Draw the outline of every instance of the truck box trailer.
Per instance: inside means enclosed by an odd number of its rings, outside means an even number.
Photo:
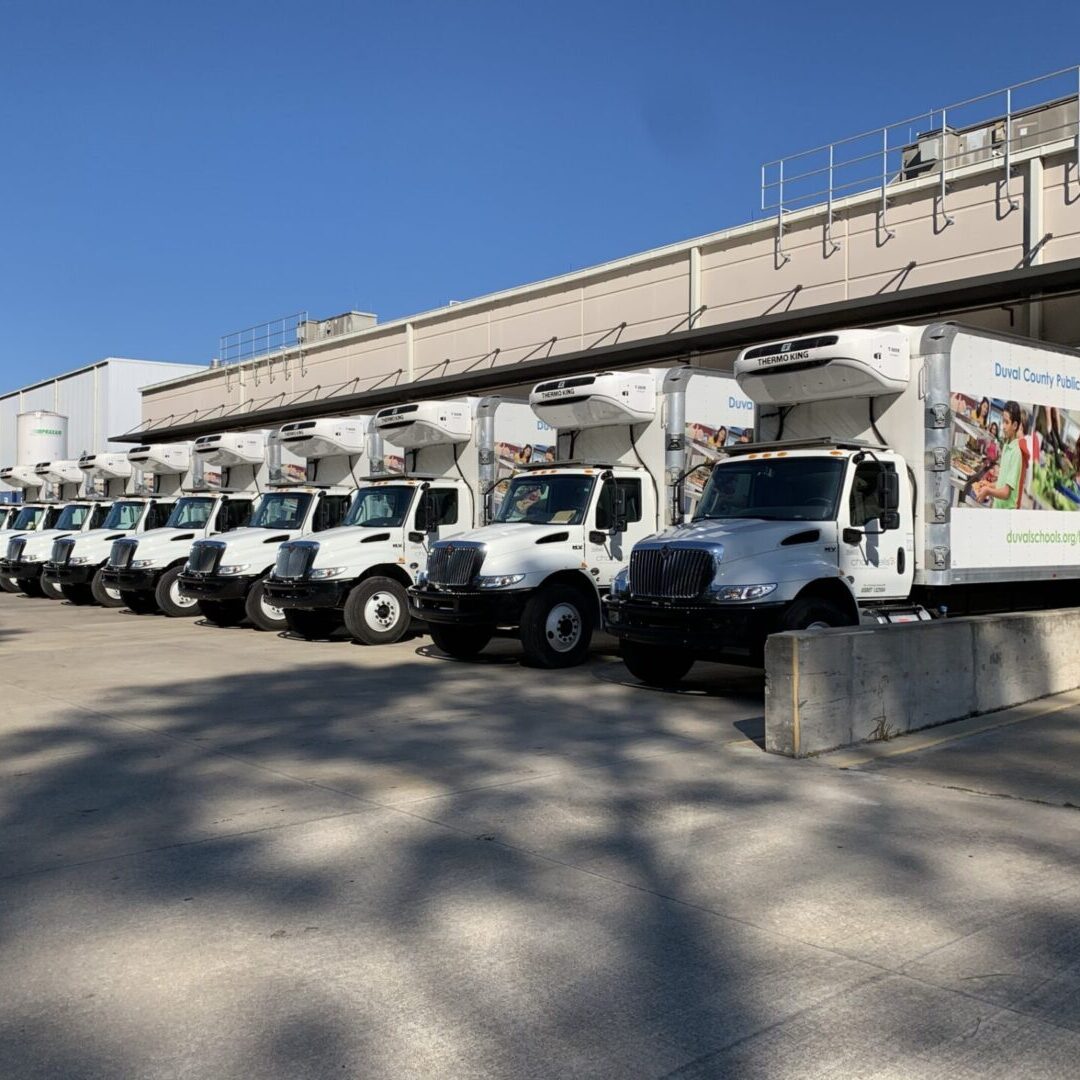
[[[518,630],[528,662],[553,669],[582,662],[600,616],[599,599],[624,564],[633,543],[669,523],[681,520],[701,489],[698,480],[706,463],[731,442],[752,438],[752,404],[728,375],[704,369],[678,367],[627,372],[602,372],[541,382],[532,389],[529,402],[537,418],[558,431],[556,459],[524,466],[509,481],[488,527],[433,545],[425,576],[409,591],[413,615],[428,622],[436,646],[459,659],[476,656],[500,626]]]
[[[106,585],[115,588],[128,608],[141,615],[160,611],[170,617],[191,617],[198,614],[198,602],[181,594],[178,580],[195,540],[217,535],[248,525],[259,489],[269,484],[265,431],[224,433],[200,438],[189,448],[190,468],[185,467],[180,493],[164,526],[114,541],[102,577]],[[177,444],[135,446],[128,454],[129,461],[146,476],[172,475],[180,457]]]
[[[945,323],[842,330],[744,349],[735,364],[735,379],[754,401],[761,444],[736,448],[714,467],[693,521],[638,543],[605,604],[606,625],[621,639],[627,667],[646,682],[666,685],[682,677],[697,657],[761,663],[765,639],[774,630],[928,619],[949,613],[989,612],[1076,602],[1080,577],[1080,453],[1080,354],[1075,350]]]
[[[426,566],[431,544],[476,528],[488,521],[494,486],[516,459],[533,454],[545,430],[526,403],[499,397],[471,397],[401,405],[381,410],[373,419],[374,432],[388,445],[396,445],[402,472],[363,480],[343,525],[312,538],[282,544],[275,569],[267,582],[267,593],[284,611],[290,629],[306,638],[326,636],[343,624],[355,641],[371,645],[397,642],[411,625],[406,592]]]

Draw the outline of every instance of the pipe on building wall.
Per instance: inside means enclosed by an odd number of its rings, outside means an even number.
[[[1044,180],[1043,159],[1036,156],[1028,161],[1025,173],[1024,210],[1024,246],[1025,262],[1028,267],[1041,265],[1043,261],[1043,251],[1047,237],[1044,232]],[[1035,298],[1028,306],[1028,336],[1037,340],[1042,339],[1042,303]]]
[[[410,382],[414,381],[414,327],[412,322],[406,322],[405,328],[406,379]]]
[[[699,316],[701,307],[701,251],[700,246],[694,245],[689,250],[689,329],[694,329]]]

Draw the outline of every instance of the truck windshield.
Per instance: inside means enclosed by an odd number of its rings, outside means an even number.
[[[181,528],[203,528],[211,515],[215,499],[208,497],[183,497],[175,505],[166,523],[166,527]]]
[[[809,456],[750,460],[736,459],[717,465],[713,470],[694,520],[742,518],[801,521],[820,521],[834,518],[846,463],[846,458]]]
[[[84,504],[73,504],[63,508],[54,528],[62,530],[71,530],[80,528],[91,511],[91,506]]]
[[[411,505],[416,488],[405,485],[379,485],[358,491],[344,521],[344,525],[366,527],[399,527],[403,525]]]
[[[310,493],[282,492],[272,492],[262,498],[250,522],[250,527],[275,529],[296,530],[302,528],[312,497]]]
[[[38,521],[44,513],[44,507],[24,507],[18,514],[12,528],[16,530],[25,530],[34,529]]]
[[[133,502],[121,501],[113,504],[102,527],[107,529],[124,531],[132,529],[137,525],[146,504],[141,502]]]
[[[588,509],[595,477],[581,474],[534,475],[524,474],[513,478],[494,518],[498,523],[519,523],[574,525],[583,523]]]

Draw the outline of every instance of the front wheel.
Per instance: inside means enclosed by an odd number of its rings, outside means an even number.
[[[583,662],[587,654],[594,626],[596,599],[578,588],[557,584],[541,588],[526,604],[522,618],[520,632],[527,662],[532,666],[551,669],[575,666]]]
[[[181,564],[170,568],[162,574],[155,588],[154,597],[157,607],[168,617],[195,617],[199,612],[199,601],[181,593],[178,580],[183,568]]]
[[[476,657],[490,641],[494,633],[494,626],[456,626],[441,624],[430,624],[429,629],[433,644],[442,652],[456,659],[463,660],[470,660]]]
[[[152,593],[132,590],[121,590],[120,595],[127,608],[134,613],[139,615],[152,614],[157,611],[157,606]]]
[[[71,604],[77,606],[83,606],[91,604],[94,599],[90,586],[83,584],[64,584],[59,586],[63,597]]]
[[[44,596],[51,599],[58,600],[64,599],[64,595],[60,584],[46,579],[43,576],[40,580],[40,585]]]
[[[366,579],[353,588],[346,601],[344,609],[344,623],[351,636],[358,642],[369,645],[389,644],[399,641],[406,633],[410,624],[407,593],[404,586],[395,579],[381,576],[375,576]]]
[[[245,603],[246,616],[257,629],[268,632],[283,631],[288,628],[284,611],[273,604],[265,594],[265,582],[263,578],[254,583],[249,591]]]
[[[622,641],[620,648],[620,653],[626,667],[632,675],[646,685],[664,689],[671,688],[677,685],[691,669],[695,661],[693,657],[674,649],[651,646],[629,641]]]
[[[198,610],[208,623],[221,627],[234,627],[243,621],[245,614],[244,603],[241,599],[219,601],[211,600],[197,600]]]
[[[114,608],[125,607],[125,602],[121,595],[120,590],[105,583],[102,578],[103,568],[99,568],[94,574],[91,580],[90,588],[93,600],[103,607]]]
[[[19,591],[30,597],[40,597],[44,595],[38,579],[16,579],[16,583],[18,587]]]
[[[0,590],[10,594],[16,594],[22,591],[15,579],[6,577],[0,577]]]
[[[330,638],[342,624],[341,616],[335,611],[308,610],[288,608],[283,611],[289,631],[306,640],[324,640]]]
[[[809,630],[848,626],[853,625],[851,618],[842,608],[828,600],[811,596],[797,599],[792,603],[783,616],[782,623],[782,630]]]

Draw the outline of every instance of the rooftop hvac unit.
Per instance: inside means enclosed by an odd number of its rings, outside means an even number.
[[[44,483],[44,478],[36,474],[36,467],[27,465],[3,467],[0,471],[0,481],[14,488],[35,490],[41,488]]]
[[[365,452],[367,430],[370,418],[366,417],[328,418],[294,422],[283,426],[279,433],[279,439],[292,453],[309,460],[333,456],[358,456]]]
[[[318,322],[318,336],[323,338],[332,337],[355,332],[377,325],[377,317],[369,313],[351,311]],[[310,326],[310,323],[301,325]]]
[[[126,479],[132,475],[132,467],[125,454],[113,453],[99,453],[97,454],[85,454],[80,457],[78,464],[83,473],[90,478],[113,479]]]
[[[35,472],[44,482],[54,484],[79,484],[83,482],[85,475],[78,460],[68,459],[43,462],[35,466]]]
[[[743,350],[734,364],[735,378],[741,389],[758,405],[778,405],[846,398],[869,397],[902,392],[910,381],[910,348],[908,336],[899,330],[852,329],[810,337],[780,341]]]
[[[206,464],[214,464],[226,467],[241,465],[259,466],[264,462],[266,453],[266,436],[264,432],[227,432],[227,433],[199,437],[194,443],[194,454]]]
[[[186,473],[191,466],[192,454],[191,443],[177,443],[175,444],[161,444],[143,445],[132,448],[127,455],[128,461],[145,473],[156,475],[177,475]]]
[[[546,381],[536,385],[530,394],[529,403],[536,415],[553,427],[574,430],[591,427],[649,422],[656,416],[656,375],[651,371],[637,372],[604,372]]]
[[[431,445],[460,443],[468,441],[472,433],[472,409],[468,400],[430,401],[387,408],[376,413],[374,423],[378,433],[384,435],[394,444],[404,449],[415,449]]]

